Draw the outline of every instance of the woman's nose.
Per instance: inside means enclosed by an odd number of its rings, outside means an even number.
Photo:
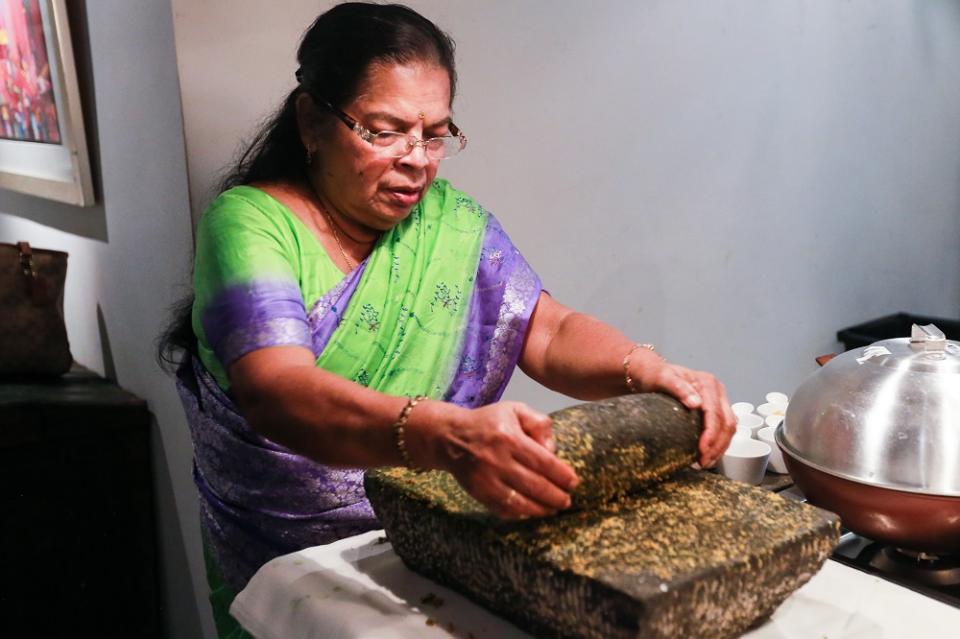
[[[422,168],[427,166],[431,161],[427,154],[426,147],[424,143],[418,140],[413,143],[407,153],[399,158],[399,163],[416,168]]]

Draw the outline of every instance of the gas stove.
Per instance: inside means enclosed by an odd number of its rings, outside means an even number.
[[[905,587],[960,609],[960,556],[939,556],[898,548],[875,541],[843,528],[838,546],[834,550],[831,559],[885,580]],[[795,485],[777,492],[783,497],[800,501],[807,501]]]
[[[844,529],[839,544],[832,555],[832,559],[870,574],[900,585],[960,609],[960,557],[937,556],[898,548],[874,541]]]

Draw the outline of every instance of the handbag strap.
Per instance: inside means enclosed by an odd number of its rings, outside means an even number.
[[[31,294],[32,302],[37,306],[43,305],[49,301],[47,293],[46,281],[39,277],[36,271],[33,261],[33,251],[29,243],[25,241],[21,241],[17,243],[19,254],[21,271],[26,279],[28,288]]]

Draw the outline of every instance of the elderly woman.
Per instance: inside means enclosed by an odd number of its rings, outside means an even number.
[[[463,151],[468,140],[450,112],[456,83],[452,41],[426,18],[403,6],[348,3],[321,14],[305,35],[298,52],[297,86],[247,150],[200,222],[197,235],[192,322],[188,358],[178,371],[178,384],[191,425],[209,579],[218,625],[223,636],[231,631],[227,608],[235,593],[272,557],[378,527],[362,487],[362,468],[393,465],[449,471],[472,496],[503,518],[545,516],[567,507],[578,478],[572,469],[554,455],[549,417],[521,403],[498,401],[516,365],[544,386],[584,400],[640,391],[665,391],[704,413],[699,463],[711,467],[729,443],[735,425],[721,384],[710,375],[667,363],[648,344],[638,345],[614,329],[553,300],[495,218],[472,198],[436,176],[441,161]]]

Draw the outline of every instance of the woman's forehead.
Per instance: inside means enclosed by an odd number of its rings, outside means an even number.
[[[372,65],[358,88],[358,94],[349,107],[357,112],[355,116],[371,114],[388,114],[405,121],[417,120],[422,112],[426,121],[441,120],[449,116],[450,90],[449,74],[442,66],[426,63],[399,64],[393,63],[381,63]]]

